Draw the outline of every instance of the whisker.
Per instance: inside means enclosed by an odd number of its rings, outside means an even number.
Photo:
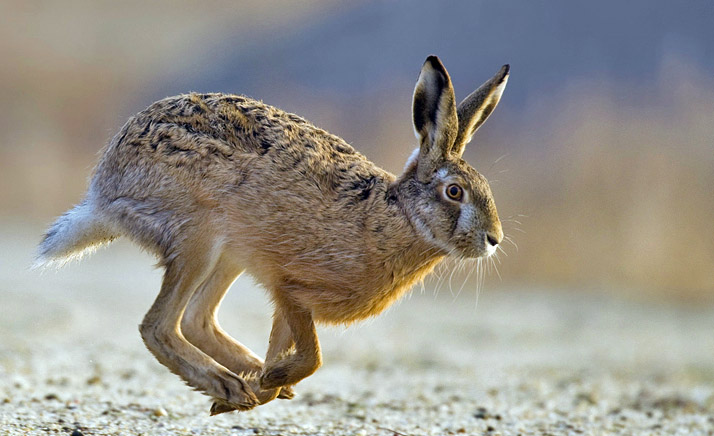
[[[495,160],[488,169],[487,171],[490,172],[496,164],[509,155],[509,153],[505,153]]]
[[[519,251],[519,248],[517,244],[510,236],[506,235],[504,236],[504,240],[505,240],[511,244],[515,247],[516,251]]]
[[[499,278],[500,281],[502,281],[502,278],[498,269],[496,262],[492,259],[491,258],[491,263],[492,263],[494,270],[495,268],[496,273]]]
[[[473,268],[469,268],[467,274],[465,278],[462,282],[462,284],[458,291],[454,300],[455,301],[461,293],[466,284],[470,277],[473,272]],[[465,265],[467,261],[468,260],[464,259],[462,261],[462,266],[466,266]]]
[[[483,281],[483,272],[481,258],[478,258],[476,268],[477,272],[476,283],[477,281],[476,288],[476,298],[474,310],[476,310],[477,309],[480,296],[481,289]]]
[[[515,219],[507,218],[508,219],[500,220],[504,223],[515,223],[519,225],[521,225],[523,224],[519,221]]]
[[[499,265],[501,264],[501,260],[498,252],[495,252],[493,256],[491,257],[495,259],[495,263],[496,261]]]
[[[453,277],[457,270],[457,267],[452,267],[448,282],[449,286],[449,291],[453,298],[454,294],[452,285],[452,281]]]

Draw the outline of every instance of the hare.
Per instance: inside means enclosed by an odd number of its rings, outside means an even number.
[[[376,166],[342,139],[316,127],[300,117],[244,96],[194,93],[161,99],[130,119],[106,147],[94,171],[85,199],[51,225],[40,245],[36,266],[59,264],[124,235],[157,256],[165,270],[160,293],[140,325],[141,337],[155,358],[191,386],[214,399],[210,414],[249,409],[277,398],[293,398],[292,386],[315,372],[323,362],[314,323],[348,324],[380,313],[422,279],[446,256],[477,257],[492,255],[504,237],[488,181],[461,158],[465,146],[498,103],[508,80],[508,64],[457,106],[450,78],[439,58],[430,55],[423,64],[413,96],[413,123],[419,143],[399,178]],[[245,270],[267,289],[275,309],[265,361],[221,329],[215,316],[229,286]]]

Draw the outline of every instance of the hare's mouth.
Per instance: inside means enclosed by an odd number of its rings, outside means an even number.
[[[497,250],[497,245],[492,245],[487,243],[485,246],[485,248],[484,253],[482,257],[489,257],[493,255]]]
[[[497,251],[497,247],[486,244],[476,244],[466,249],[463,249],[459,252],[458,257],[474,259],[483,259],[491,257]]]
[[[479,257],[487,258],[495,254],[498,248],[499,241],[497,237],[490,232],[485,232],[483,235],[483,243],[481,253]]]

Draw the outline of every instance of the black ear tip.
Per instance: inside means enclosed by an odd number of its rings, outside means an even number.
[[[510,65],[508,64],[506,64],[502,66],[501,70],[502,76],[506,76],[509,75],[510,71]]]
[[[426,58],[424,65],[428,64],[433,68],[439,70],[443,70],[444,68],[442,63],[438,57],[439,56],[433,55],[431,55]]]

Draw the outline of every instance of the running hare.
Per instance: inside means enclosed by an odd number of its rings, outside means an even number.
[[[243,96],[193,93],[160,100],[130,119],[106,147],[93,174],[85,199],[53,223],[40,246],[36,265],[59,264],[124,234],[157,256],[165,271],[160,293],[140,325],[141,337],[155,357],[192,387],[214,398],[211,414],[249,409],[277,398],[292,398],[292,386],[316,371],[323,361],[314,323],[351,323],[380,313],[424,277],[449,253],[464,257],[490,256],[504,236],[487,180],[461,158],[466,143],[495,108],[507,83],[508,65],[457,106],[450,78],[438,57],[429,56],[423,66],[413,96],[413,122],[419,144],[399,178],[379,168],[345,142],[297,116]],[[264,361],[220,328],[215,315],[230,284],[245,270],[268,290],[275,308],[268,351]]]

